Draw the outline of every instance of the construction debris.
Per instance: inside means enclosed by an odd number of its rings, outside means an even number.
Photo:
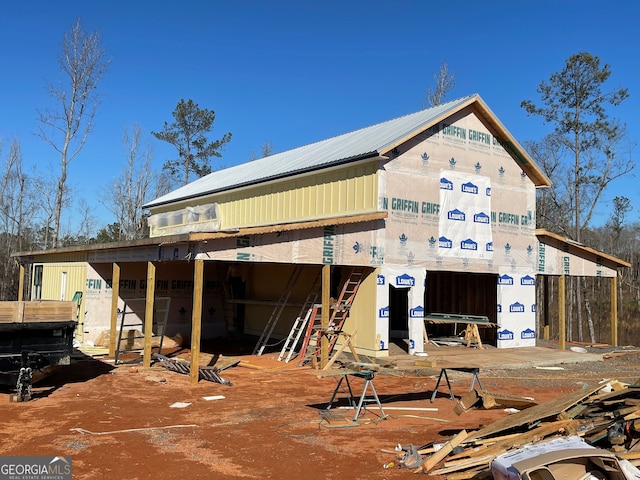
[[[175,372],[187,375],[190,375],[190,370],[191,366],[190,363],[171,358],[153,352],[153,357],[156,358],[161,366]],[[219,374],[219,369],[213,366],[205,366],[203,367],[199,367],[199,379],[202,379],[230,386],[232,385],[230,381],[223,379]]]
[[[545,403],[537,404],[526,397],[514,397],[479,391],[474,391],[462,397],[456,406],[456,413],[460,414],[485,403],[492,408],[499,405],[517,408],[518,402],[523,409],[474,432],[462,431],[443,441],[430,443],[419,448],[404,447],[398,455],[398,466],[433,475],[441,475],[451,479],[491,478],[491,462],[498,457],[524,447],[555,439],[576,436],[582,439],[587,445],[608,451],[636,466],[640,465],[640,383],[625,385],[617,381],[603,381]],[[530,405],[525,409],[526,401]],[[416,451],[420,458],[416,459]]]
[[[471,390],[470,392],[462,396],[456,403],[454,410],[458,416],[465,412],[477,407],[481,402],[483,409],[506,408],[514,408],[520,410],[533,406],[537,404],[533,398],[529,397],[514,396],[498,393],[488,392],[484,390]]]

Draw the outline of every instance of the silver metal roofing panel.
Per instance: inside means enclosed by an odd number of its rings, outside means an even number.
[[[152,207],[266,181],[272,179],[282,178],[309,171],[362,158],[376,156],[398,142],[415,132],[423,129],[448,112],[459,107],[478,95],[471,95],[427,109],[334,137],[256,160],[249,164],[245,163],[211,173],[152,201],[145,205],[144,209]]]

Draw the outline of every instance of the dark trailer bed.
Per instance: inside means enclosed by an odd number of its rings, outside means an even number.
[[[76,325],[76,303],[61,301],[36,301],[32,302],[0,302],[0,385],[5,385],[16,389],[18,402],[31,399],[31,385],[34,372],[58,365],[69,365],[73,348],[73,338]]]

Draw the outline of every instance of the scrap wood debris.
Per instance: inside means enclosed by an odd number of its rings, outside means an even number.
[[[416,473],[428,473],[432,475],[441,475],[453,480],[491,478],[491,462],[500,455],[513,450],[552,439],[574,435],[581,437],[589,445],[608,450],[635,466],[640,465],[640,381],[628,386],[614,380],[587,386],[579,390],[553,400],[528,407],[475,431],[469,432],[463,430],[452,437],[418,447],[398,445],[395,449],[398,467],[410,469]],[[472,397],[480,401],[483,396],[477,392]]]
[[[489,392],[482,389],[474,389],[460,398],[456,403],[454,411],[458,416],[472,409],[478,408],[481,403],[483,409],[506,408],[514,408],[520,410],[536,405],[537,403],[533,398],[529,397],[508,395],[500,393]]]

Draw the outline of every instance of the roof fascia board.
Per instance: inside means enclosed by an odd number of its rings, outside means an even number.
[[[321,227],[332,225],[338,225],[367,222],[388,218],[388,212],[384,211],[372,212],[346,216],[332,217],[324,219],[258,227],[251,227],[219,232],[196,232],[177,235],[163,236],[130,241],[67,247],[39,251],[23,252],[17,252],[11,255],[23,263],[31,263],[32,257],[67,254],[126,248],[157,246],[180,243],[186,243],[235,237],[246,235],[252,235]]]
[[[65,247],[38,251],[16,252],[10,256],[20,259],[25,259],[29,257],[49,255],[53,254],[58,255],[72,253],[77,253],[135,247],[144,247],[158,245],[165,243],[170,243],[189,242],[189,234],[180,234],[161,237],[156,237],[137,240],[86,245]]]
[[[435,125],[466,107],[478,99],[476,94],[465,101],[446,111],[431,121],[412,131],[400,139],[397,140],[380,151],[380,155],[385,155],[412,138],[422,133]]]
[[[552,184],[548,177],[541,171],[537,165],[502,124],[478,95],[474,95],[467,100],[459,104],[454,108],[443,113],[431,122],[428,123],[413,131],[380,151],[380,155],[386,155],[395,148],[430,128],[449,117],[469,106],[476,107],[488,123],[499,133],[503,140],[503,146],[514,159],[530,174],[533,181],[537,187],[550,187]]]
[[[503,141],[503,146],[529,174],[537,187],[551,187],[552,183],[546,175],[530,157],[528,154],[484,102],[479,97],[475,97],[473,104],[481,112],[483,116],[500,135]]]
[[[630,263],[621,259],[576,242],[555,233],[542,229],[537,229],[535,233],[538,240],[548,244],[558,243],[562,246],[567,246],[568,249],[582,253],[583,254],[578,256],[586,257],[587,256],[594,257],[610,268],[632,267]],[[543,241],[546,239],[551,241]]]

